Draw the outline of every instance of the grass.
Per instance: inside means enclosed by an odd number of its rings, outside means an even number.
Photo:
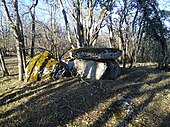
[[[49,80],[31,83],[26,83],[17,81],[17,73],[16,63],[14,62],[15,58],[7,58],[6,60],[11,76],[5,77],[0,77],[0,127],[67,127],[114,127],[169,127],[170,123],[170,72],[166,72],[155,69],[155,65],[144,65],[135,67],[131,69],[122,69],[120,76],[115,81],[104,81],[84,80],[78,77],[70,78],[64,78],[57,80]]]

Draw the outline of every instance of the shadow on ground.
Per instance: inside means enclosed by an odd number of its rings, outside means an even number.
[[[164,90],[169,90],[170,88],[168,81],[162,85],[156,86],[158,84],[163,80],[170,78],[169,75],[165,75],[161,72],[152,68],[146,67],[137,67],[132,69],[126,69],[122,70],[121,76],[114,81],[95,81],[85,80],[85,81],[80,78],[69,78],[63,79],[56,81],[53,80],[29,84],[22,88],[11,91],[0,96],[0,108],[18,102],[20,103],[14,108],[3,112],[0,111],[0,126],[4,127],[11,126],[23,126],[21,127],[32,126],[41,127],[46,126],[51,127],[71,125],[78,126],[85,126],[98,127],[105,126],[114,114],[115,115],[117,122],[108,124],[108,126],[124,127],[130,125],[137,126],[131,122],[134,119],[152,102],[156,94]],[[132,100],[146,95],[148,96],[138,104],[132,106],[134,110],[129,112],[124,116],[116,116],[121,110],[118,106],[119,102],[124,98],[130,98],[132,102]],[[157,120],[155,126],[162,127],[168,127],[169,115],[165,116],[164,122]],[[104,102],[108,102],[106,108],[100,107],[100,104],[106,103]],[[150,89],[144,90],[140,90],[147,84]],[[149,75],[159,75],[149,80]],[[84,123],[83,121],[88,121],[88,123]],[[142,126],[143,122],[138,125]],[[96,113],[92,111],[99,111]],[[112,100],[111,102],[107,100]],[[153,125],[148,125],[148,127]]]

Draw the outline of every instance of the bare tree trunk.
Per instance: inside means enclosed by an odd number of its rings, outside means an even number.
[[[0,49],[0,64],[3,76],[8,76],[9,74],[5,64],[4,57],[2,53],[2,49]]]
[[[126,66],[126,45],[124,40],[123,33],[121,27],[122,29],[122,21],[120,21],[119,25],[119,29],[120,37],[122,45],[123,51],[123,68],[127,67]]]
[[[115,43],[114,40],[115,42],[114,37],[114,32],[112,24],[112,18],[110,14],[109,18],[109,22],[108,20],[109,26],[108,24],[109,36],[109,46],[110,48],[115,47],[116,47]]]
[[[25,70],[26,68],[26,54],[25,47],[24,36],[22,36],[22,40],[20,42],[22,43],[21,50],[22,58],[23,66],[23,70]],[[24,72],[25,71],[23,71],[23,72]]]
[[[102,11],[101,11],[99,16],[98,19],[97,24],[95,28],[94,32],[90,40],[90,44],[89,45],[94,47],[94,46],[99,35],[99,31],[100,31],[103,20],[105,15],[107,11],[107,7],[105,5],[102,9]]]
[[[22,81],[23,81],[24,68],[26,65],[25,47],[24,42],[23,30],[22,25],[18,11],[18,0],[13,0],[13,3],[12,1],[14,12],[15,22],[12,20],[9,14],[9,13],[8,9],[6,5],[6,1],[5,0],[1,0],[3,1],[1,2],[4,7],[4,10],[6,17],[7,18],[9,23],[12,28],[13,33],[15,37],[16,41],[17,54],[18,60],[18,64],[19,80]]]
[[[88,7],[87,14],[88,14],[86,18],[86,27],[85,31],[86,29],[85,33],[86,37],[85,45],[88,46],[89,46],[90,42],[91,35],[91,31],[93,23],[93,9],[96,3],[96,1],[93,5],[92,0],[88,0],[87,3],[87,9]]]
[[[63,5],[62,0],[58,0],[58,2],[60,6],[62,13],[64,17],[65,22],[66,30],[68,34],[68,39],[73,49],[76,47],[73,42],[72,38],[71,37],[70,28],[67,17],[66,12]]]
[[[80,5],[81,7],[80,2],[81,1],[77,0],[77,5],[75,6],[76,10],[75,9],[76,13],[75,11],[76,18],[75,16],[76,22],[76,28],[77,42],[77,48],[83,47],[84,45],[84,35],[83,24],[81,22],[81,16],[80,7],[81,9]]]
[[[17,51],[18,65],[19,79],[19,81],[23,81],[24,70],[23,59],[22,51],[21,47],[22,49],[22,44],[21,43],[23,42],[19,42],[17,39],[16,42],[16,47]]]
[[[169,63],[169,53],[167,43],[165,37],[164,39],[164,35],[163,34],[160,38],[160,36],[156,34],[156,31],[155,31],[156,37],[159,42],[160,42],[161,48],[161,54],[162,56],[158,63],[158,68],[161,69],[166,69]]]
[[[35,38],[35,7],[33,7],[33,11],[32,22],[32,36],[31,49],[30,57],[33,58],[34,54],[34,50]]]
[[[38,2],[38,0],[33,0],[33,3],[30,9],[30,11],[32,19],[32,36],[31,49],[30,57],[33,58],[34,54],[34,50],[35,40],[35,7],[37,6]],[[34,1],[35,1],[35,2],[34,3]]]

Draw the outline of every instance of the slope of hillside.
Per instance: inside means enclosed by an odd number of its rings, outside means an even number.
[[[126,127],[124,126],[133,127],[169,127],[170,123],[170,72],[166,72],[155,69],[155,66],[141,66],[130,69],[122,69],[120,76],[115,81],[100,81],[84,80],[78,77],[70,78],[64,78],[56,81],[50,80],[33,83],[24,83],[17,81],[17,75],[9,76],[10,77],[0,78],[0,127],[7,127],[17,126],[28,127],[51,127],[64,126],[71,127],[75,126],[106,127]]]

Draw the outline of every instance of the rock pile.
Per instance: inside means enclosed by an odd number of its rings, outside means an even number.
[[[29,63],[26,69],[25,76],[25,81],[29,82],[43,80],[41,79],[57,78],[55,79],[61,78],[59,77],[69,74],[67,75],[73,76],[78,75],[84,78],[95,79],[93,80],[105,79],[112,80],[116,78],[118,76],[119,72],[119,66],[116,60],[120,55],[121,57],[121,51],[117,49],[107,48],[78,48],[80,49],[75,49],[71,51],[72,53],[72,60],[65,62],[61,60],[60,62],[52,58],[52,54],[46,51],[40,55],[35,56],[34,58],[30,59]]]

